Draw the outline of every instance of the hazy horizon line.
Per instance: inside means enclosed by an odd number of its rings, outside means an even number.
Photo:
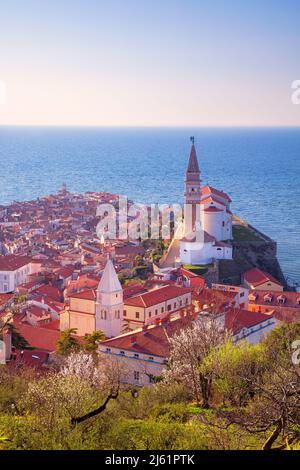
[[[201,125],[197,124],[177,125],[114,125],[80,124],[0,124],[0,128],[16,128],[20,127],[25,128],[31,128],[35,127],[44,128],[92,128],[115,129],[189,129],[193,128],[195,129],[222,128],[247,128],[257,129],[278,128],[287,128],[300,129],[300,125],[276,124],[259,125],[255,124],[243,125],[236,125],[234,124],[230,125],[226,124],[222,125]]]

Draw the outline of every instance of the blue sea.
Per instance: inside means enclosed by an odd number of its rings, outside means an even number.
[[[278,242],[278,255],[284,272],[289,281],[300,283],[300,128],[129,128],[86,128],[0,127],[0,204],[10,203],[14,200],[31,200],[43,195],[57,192],[63,182],[67,183],[68,189],[73,192],[106,191],[125,195],[137,202],[179,203],[183,200],[184,176],[190,149],[189,136],[195,135],[199,162],[202,173],[203,184],[208,182],[213,186],[227,192],[233,200],[232,208],[234,212],[270,236]]]

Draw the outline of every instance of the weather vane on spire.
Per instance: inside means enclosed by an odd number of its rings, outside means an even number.
[[[191,135],[190,140],[194,146],[195,141],[195,137],[193,135],[192,137]]]

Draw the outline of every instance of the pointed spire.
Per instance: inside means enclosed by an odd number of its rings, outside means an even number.
[[[200,173],[196,151],[196,150],[194,142],[194,137],[191,137],[192,146],[191,149],[189,161],[188,166],[187,173]]]
[[[97,289],[100,292],[105,293],[109,293],[116,292],[122,290],[122,287],[119,280],[113,264],[109,257],[108,258],[107,262]]]

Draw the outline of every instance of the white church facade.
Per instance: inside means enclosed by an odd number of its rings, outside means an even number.
[[[208,185],[202,187],[200,177],[201,173],[199,167],[196,151],[193,137],[192,140],[192,146],[185,181],[185,200],[184,235],[180,242],[180,264],[207,265],[211,263],[216,259],[232,259],[232,214],[230,208],[231,199],[227,194]]]

